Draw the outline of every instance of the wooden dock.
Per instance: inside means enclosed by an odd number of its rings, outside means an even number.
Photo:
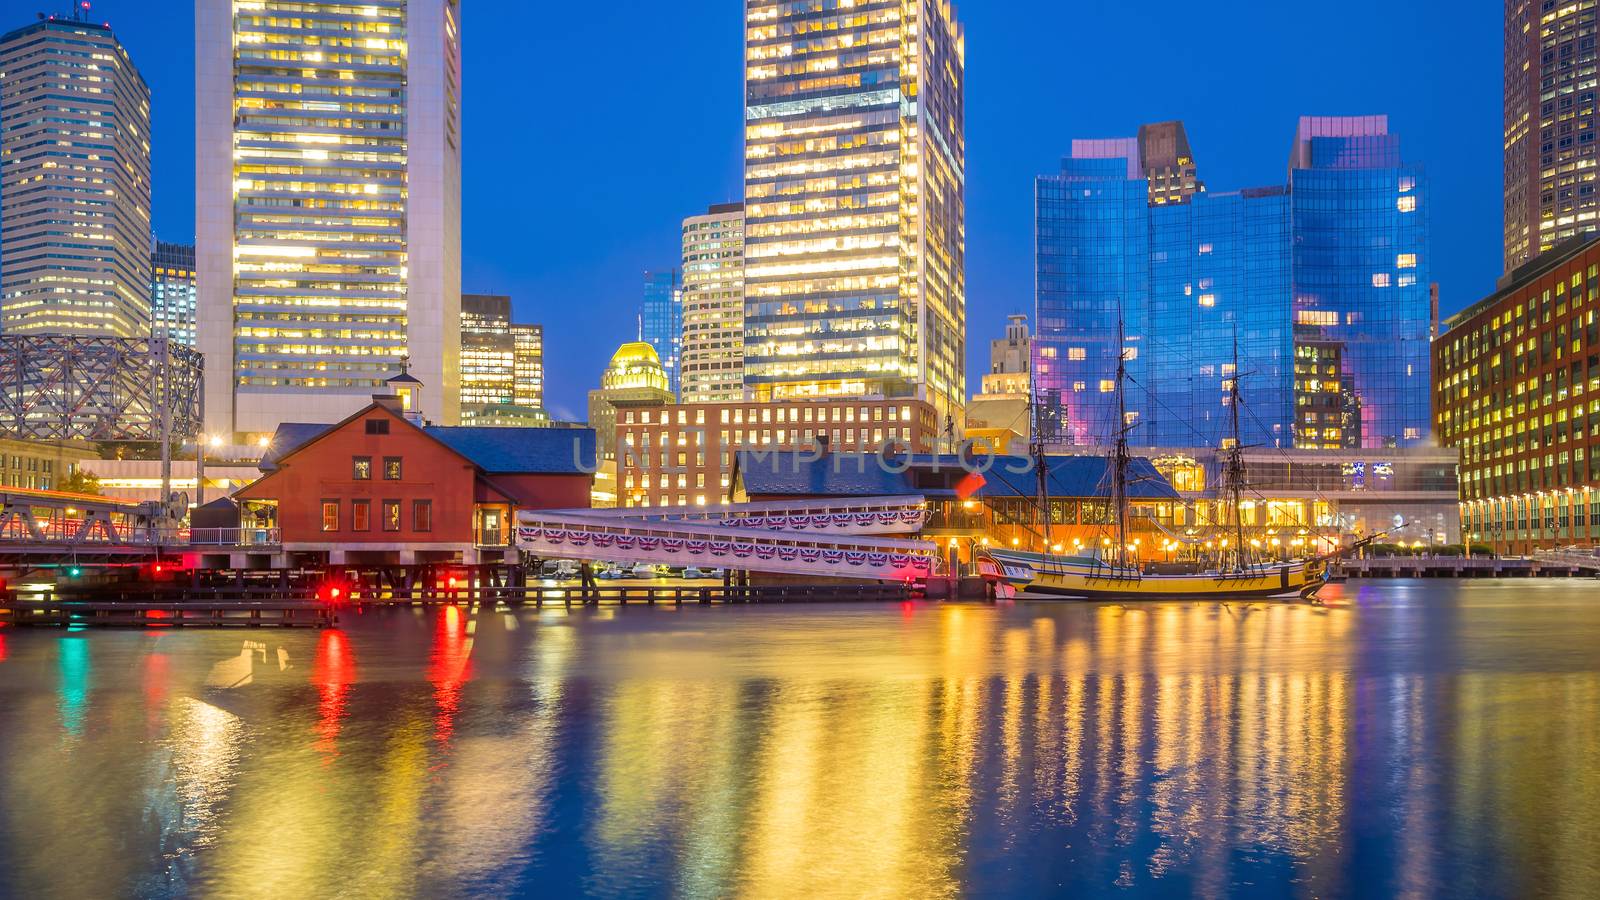
[[[1330,567],[1332,576],[1336,578],[1495,578],[1543,577],[1571,577],[1581,574],[1573,565],[1542,560],[1518,558],[1397,556],[1391,557],[1341,560]]]
[[[133,602],[42,599],[0,599],[0,622],[16,626],[153,627],[331,627],[337,623],[336,611],[326,604],[304,600],[207,600],[188,602],[137,601]]]
[[[788,585],[730,586],[714,585],[612,586],[585,588],[578,586],[478,586],[430,591],[424,596],[367,596],[357,593],[352,605],[367,606],[457,604],[486,604],[541,608],[545,606],[657,605],[858,602],[892,602],[912,599],[912,586],[899,583],[861,585]]]

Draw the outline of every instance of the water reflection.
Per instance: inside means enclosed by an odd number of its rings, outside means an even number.
[[[1129,889],[1206,896],[1230,893],[1581,896],[1600,880],[1588,840],[1599,830],[1600,604],[1559,585],[1393,585],[1335,591],[1329,608],[1251,604],[940,606],[492,612],[461,607],[348,616],[340,631],[226,632],[0,632],[0,846],[0,894],[599,894],[935,896],[974,893],[1107,895]]]

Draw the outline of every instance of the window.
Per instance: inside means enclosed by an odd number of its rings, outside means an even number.
[[[384,480],[398,481],[402,479],[402,463],[400,457],[383,457],[383,476]]]
[[[365,425],[365,430],[368,435],[385,435],[389,434],[389,420],[376,418],[366,420]]]
[[[417,532],[431,532],[431,500],[413,500],[413,530]]]
[[[352,479],[359,481],[371,480],[372,474],[372,458],[369,456],[358,456],[352,458]]]
[[[1415,210],[1417,205],[1415,196],[1402,196],[1397,199],[1397,210],[1401,212],[1410,212]]]
[[[339,530],[339,502],[335,500],[322,500],[322,532],[335,532]]]
[[[371,501],[366,499],[352,500],[352,530],[359,532],[370,531],[370,524]]]
[[[383,500],[383,520],[382,527],[384,531],[392,532],[399,531],[401,526],[401,502],[397,500]]]

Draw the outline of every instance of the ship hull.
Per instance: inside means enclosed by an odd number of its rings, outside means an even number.
[[[1303,560],[1251,568],[1243,572],[1204,572],[1185,574],[1146,574],[1082,560],[1056,561],[1031,555],[996,554],[1008,583],[1017,589],[1020,598],[1040,598],[1094,600],[1161,600],[1288,599],[1313,597],[1323,583],[1323,566]]]

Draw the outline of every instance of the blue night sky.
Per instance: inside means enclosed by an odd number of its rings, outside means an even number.
[[[974,385],[1007,312],[1032,311],[1032,178],[1056,169],[1072,138],[1131,136],[1140,122],[1182,118],[1187,126],[1202,178],[1213,191],[1282,182],[1297,115],[1387,113],[1408,158],[1426,163],[1432,187],[1433,269],[1447,314],[1488,293],[1501,270],[1501,4],[1439,0],[1350,0],[1337,4],[1080,0],[970,0],[958,8],[967,33],[969,368]],[[584,398],[618,342],[632,338],[643,269],[677,264],[679,219],[740,195],[742,4],[737,0],[617,0],[606,5],[465,0],[464,291],[513,294],[521,318],[545,324],[551,412],[560,418],[583,418]],[[191,2],[187,0],[97,0],[95,17],[110,19],[152,86],[155,120],[155,225],[163,240],[193,239]],[[1,0],[6,27],[24,23],[52,0]]]

